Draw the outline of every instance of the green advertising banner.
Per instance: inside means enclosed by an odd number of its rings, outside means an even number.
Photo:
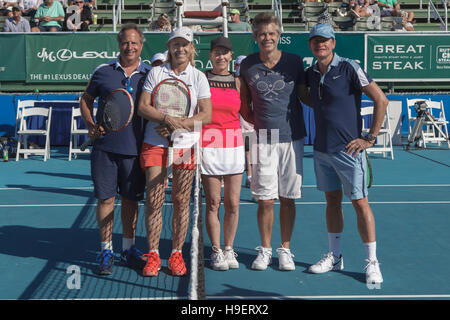
[[[450,34],[425,34],[417,35],[405,33],[401,35],[395,34],[370,34],[366,35],[366,64],[365,68],[374,80],[398,82],[429,81],[450,81]]]
[[[98,34],[94,33],[79,35],[75,33],[60,33],[56,34],[26,34],[26,71],[27,69],[26,82],[30,83],[35,82],[57,83],[66,82],[87,82],[93,70],[100,64],[111,60],[115,58],[119,52],[115,35],[111,34]]]
[[[19,81],[24,80],[26,75],[25,62],[25,39],[22,34],[6,33],[2,33],[0,45],[0,81]]]
[[[4,42],[15,54],[8,53],[7,66],[0,70],[0,80],[20,80],[30,83],[56,83],[60,84],[81,83],[87,83],[94,69],[99,65],[115,58],[119,54],[116,33],[88,33],[22,34],[11,38],[0,35],[0,42],[3,48]],[[354,59],[362,64],[364,57],[364,33],[338,33],[336,51],[341,56]],[[308,44],[308,33],[286,33],[281,36],[279,43],[279,48],[284,51],[302,55],[306,68],[315,63]],[[196,67],[203,71],[212,68],[209,58],[210,41],[221,34],[217,33],[200,33],[195,35],[194,39],[197,55],[195,61]],[[166,51],[169,34],[149,32],[144,34],[146,39],[141,57],[146,63],[150,64],[151,57],[156,53]],[[229,37],[233,44],[234,57],[245,55],[258,51],[258,47],[250,33],[230,33]],[[6,50],[2,50],[2,55],[6,54]]]

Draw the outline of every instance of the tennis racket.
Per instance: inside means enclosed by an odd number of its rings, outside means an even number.
[[[102,126],[106,132],[118,132],[124,129],[131,121],[133,117],[134,109],[134,105],[133,100],[129,92],[125,89],[119,88],[110,93],[107,98],[104,106],[102,116],[97,126]],[[99,136],[94,136],[96,137],[91,137],[80,146],[80,150],[83,151]]]
[[[191,100],[190,91],[185,82],[175,78],[169,78],[160,82],[154,90],[153,95],[153,104],[156,109],[167,115],[177,117],[186,117],[189,113],[191,105]],[[167,177],[172,178],[173,156],[173,140],[169,137],[168,159],[167,172]]]
[[[372,186],[373,180],[373,175],[372,168],[367,151],[365,151],[365,155],[367,164],[367,172],[366,174],[367,188],[370,188]]]

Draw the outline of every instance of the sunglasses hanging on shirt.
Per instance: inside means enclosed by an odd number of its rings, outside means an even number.
[[[125,84],[126,89],[130,94],[133,93],[134,90],[132,86],[131,85],[131,79],[129,78],[125,78],[123,82],[124,86]]]

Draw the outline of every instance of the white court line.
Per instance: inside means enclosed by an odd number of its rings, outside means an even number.
[[[70,203],[68,204],[0,204],[0,208],[28,207],[75,207],[96,206],[96,203]],[[370,204],[450,204],[450,201],[378,201],[371,201]],[[295,202],[296,205],[326,205],[326,202]],[[241,202],[240,205],[257,205],[257,203],[248,201],[250,202]],[[172,203],[164,203],[163,206],[172,206]],[[146,203],[139,203],[138,206],[144,206]],[[342,202],[342,204],[353,204],[350,202]],[[118,203],[114,206],[119,206],[122,204]],[[207,204],[204,201],[202,204],[203,205]],[[279,202],[275,202],[275,204],[279,204]]]
[[[95,188],[92,186],[70,187],[46,187],[32,186],[28,186],[26,187],[0,187],[0,191],[19,190],[45,190],[66,189],[87,190],[92,190]]]
[[[426,299],[424,298],[432,299],[441,298],[450,299],[450,293],[445,295],[338,295],[334,296],[330,295],[326,296],[206,296],[206,299],[214,300],[217,299],[250,299],[248,300],[263,299],[281,300],[290,299],[344,299]]]
[[[437,187],[450,187],[450,184],[387,184],[383,185],[372,185],[371,188],[378,187],[388,187],[386,188],[393,187]],[[314,185],[304,185],[301,187],[308,188],[315,188],[318,186]]]
[[[29,187],[4,187],[0,188],[0,191],[17,190],[43,190],[64,189],[88,190],[93,190],[94,188],[93,186],[77,187],[35,187],[31,186]],[[450,184],[392,184],[390,185],[386,184],[384,185],[372,185],[371,189],[372,188],[380,187],[384,188],[397,187],[409,187],[413,188],[418,187],[450,187]],[[316,185],[303,185],[302,188],[316,188]]]

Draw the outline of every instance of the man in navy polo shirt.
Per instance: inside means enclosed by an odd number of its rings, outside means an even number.
[[[332,27],[328,24],[318,24],[311,29],[309,39],[309,45],[313,55],[317,58],[317,63],[307,69],[307,83],[309,87],[314,110],[316,133],[314,144],[314,164],[318,190],[324,191],[327,203],[326,217],[329,240],[329,252],[317,263],[309,267],[309,271],[313,273],[322,273],[330,271],[343,269],[343,259],[341,253],[341,240],[343,228],[342,192],[351,200],[357,215],[358,230],[367,253],[366,280],[368,284],[380,284],[383,280],[376,255],[375,221],[367,198],[365,150],[374,144],[384,118],[388,102],[386,97],[379,87],[356,62],[350,59],[340,57],[333,51],[336,44],[335,36]],[[360,113],[362,92],[374,101],[373,123],[368,135],[362,136],[362,121]]]
[[[290,243],[296,215],[295,199],[301,198],[301,194],[303,171],[303,139],[306,134],[302,108],[299,98],[307,104],[307,89],[305,83],[305,73],[302,58],[298,55],[281,51],[278,46],[282,31],[281,22],[273,13],[261,13],[254,17],[252,26],[254,39],[258,44],[259,52],[248,55],[241,65],[240,70],[241,77],[249,89],[250,93],[248,98],[253,104],[254,124],[257,140],[252,167],[251,193],[254,198],[258,199],[258,207],[257,218],[261,241],[261,245],[257,247],[258,253],[250,268],[257,270],[265,270],[272,261],[272,248],[271,243],[274,218],[274,203],[277,198],[280,202],[280,223],[281,245],[277,250],[279,269],[287,271],[295,270],[295,264],[292,258]]]
[[[130,267],[142,269],[145,264],[141,254],[134,245],[134,241],[138,209],[138,201],[143,199],[145,187],[145,176],[139,165],[139,151],[143,140],[145,125],[143,118],[139,117],[135,109],[132,122],[124,129],[119,132],[113,132],[105,133],[104,129],[95,125],[93,117],[93,102],[98,96],[97,124],[101,118],[106,97],[115,89],[124,88],[131,93],[136,109],[144,81],[150,67],[142,62],[140,57],[145,39],[143,34],[135,24],[125,24],[117,36],[120,54],[115,60],[98,66],[93,73],[90,81],[81,99],[80,106],[83,118],[89,131],[89,135],[98,137],[94,142],[91,157],[91,173],[94,185],[94,193],[98,200],[96,213],[101,239],[101,248],[100,263],[97,270],[97,274],[111,274],[114,258],[112,247],[112,234],[114,215],[114,205],[117,192],[121,198],[121,215],[123,227],[122,250],[122,257]]]

